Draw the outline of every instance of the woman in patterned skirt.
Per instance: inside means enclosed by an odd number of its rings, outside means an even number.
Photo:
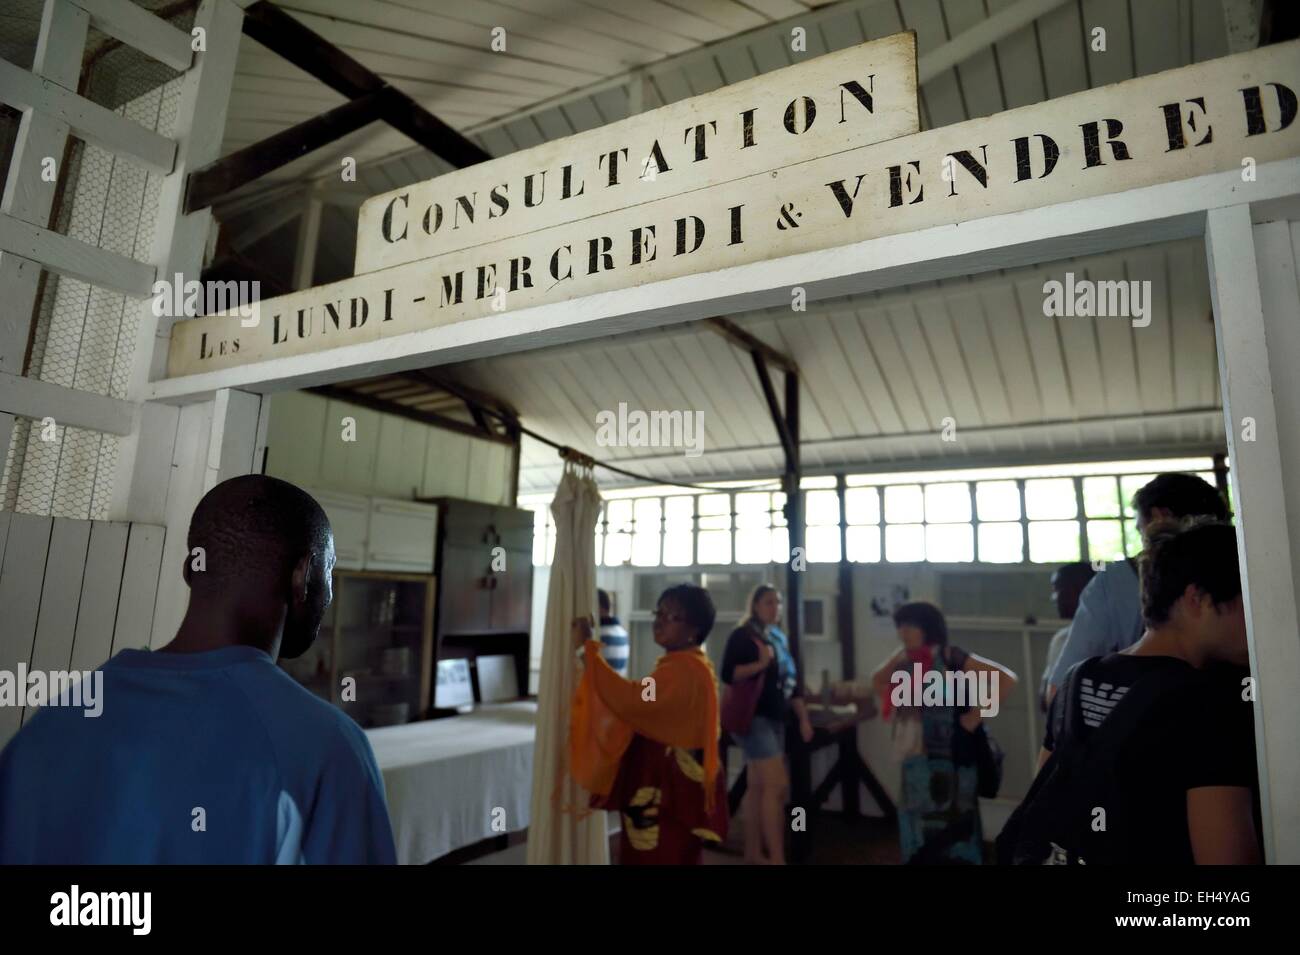
[[[988,680],[1001,702],[1016,684],[1015,674],[1000,663],[971,654],[949,644],[946,622],[941,610],[929,603],[918,602],[901,605],[894,613],[894,621],[902,647],[875,671],[872,682],[882,702],[882,714],[892,722],[895,752],[902,762],[899,821],[902,862],[916,864],[982,864],[983,840],[977,793],[978,776],[971,739],[981,725],[980,703],[957,698],[952,691],[957,684],[944,676],[951,671],[968,672]],[[938,691],[913,694],[914,682]]]

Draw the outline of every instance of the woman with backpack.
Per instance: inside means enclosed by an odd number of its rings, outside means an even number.
[[[981,777],[999,773],[991,742],[981,726],[980,700],[962,699],[953,690],[985,682],[1002,701],[1015,685],[1017,676],[1005,666],[949,645],[946,619],[937,607],[921,601],[898,606],[893,617],[902,646],[873,673],[873,685],[882,702],[882,715],[892,723],[895,753],[903,764],[898,811],[902,862],[914,864],[983,864],[983,841],[978,802],[980,789],[996,791],[996,779],[981,786]],[[973,674],[973,678],[954,679],[956,673]]]

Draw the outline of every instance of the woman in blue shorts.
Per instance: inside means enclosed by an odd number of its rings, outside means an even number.
[[[813,734],[799,687],[797,669],[785,634],[777,626],[782,607],[780,591],[764,583],[751,593],[748,615],[730,635],[724,651],[721,680],[728,684],[754,678],[764,680],[749,733],[732,736],[744,752],[747,769],[747,786],[742,805],[745,861],[750,864],[784,864],[785,805],[789,782],[784,760],[786,727],[793,714],[804,742],[810,741]]]

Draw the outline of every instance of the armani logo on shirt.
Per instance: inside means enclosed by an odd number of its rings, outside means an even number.
[[[1126,686],[1116,686],[1108,682],[1096,683],[1091,678],[1083,677],[1080,690],[1080,705],[1086,725],[1094,729],[1100,725],[1128,690]]]

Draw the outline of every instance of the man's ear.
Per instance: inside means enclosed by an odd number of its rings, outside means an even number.
[[[1199,588],[1194,584],[1188,584],[1184,592],[1183,596],[1188,602],[1188,610],[1195,616],[1199,617],[1206,609],[1205,604],[1209,601],[1212,608],[1212,602],[1210,596]]]
[[[291,593],[292,601],[296,604],[302,604],[306,602],[312,568],[313,559],[310,551],[298,561],[294,568],[291,579]]]

